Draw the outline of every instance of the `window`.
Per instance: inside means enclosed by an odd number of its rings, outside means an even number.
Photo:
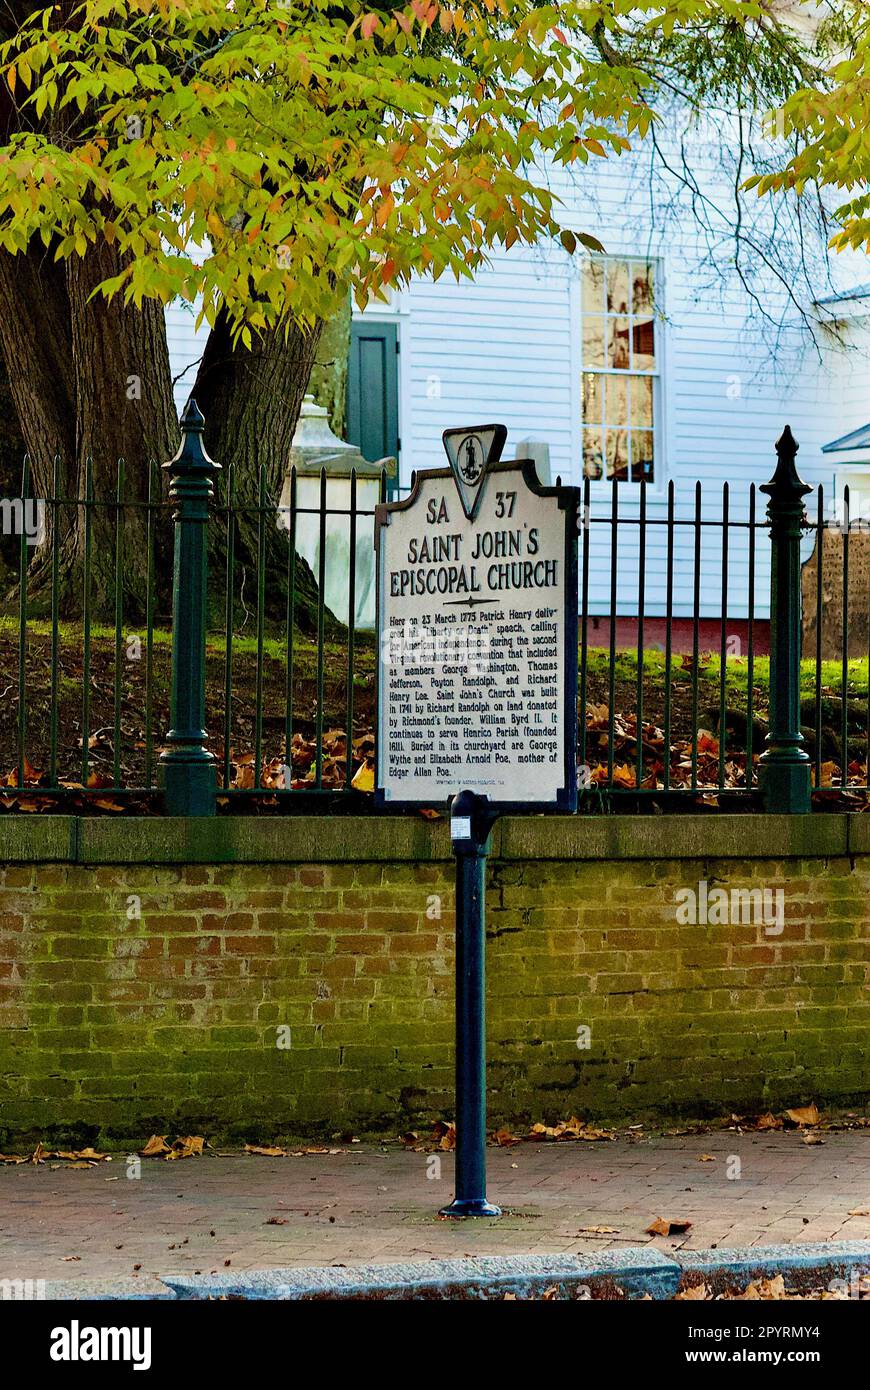
[[[615,479],[635,482],[655,480],[658,373],[654,308],[657,268],[654,262],[593,256],[584,263],[582,282],[582,403],[583,475],[592,479]]]

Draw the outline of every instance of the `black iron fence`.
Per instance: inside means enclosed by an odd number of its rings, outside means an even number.
[[[208,459],[201,446],[202,419],[193,406],[184,417],[184,444],[174,463],[134,480],[119,462],[110,495],[95,496],[93,468],[86,466],[79,495],[63,495],[58,468],[47,498],[35,498],[26,465],[20,497],[0,502],[2,531],[16,535],[0,629],[0,806],[9,811],[164,809],[181,814],[323,806],[333,811],[365,808],[373,785],[376,671],[373,530],[375,504],[386,499],[388,479],[289,471],[278,491],[263,468],[252,490]],[[675,804],[806,810],[811,784],[817,804],[848,805],[866,802],[870,609],[867,521],[845,493],[834,504],[819,487],[807,513],[794,464],[796,445],[785,433],[774,479],[760,489],[694,486],[686,497],[672,481],[663,496],[642,484],[584,485],[580,518],[579,783],[581,812]]]

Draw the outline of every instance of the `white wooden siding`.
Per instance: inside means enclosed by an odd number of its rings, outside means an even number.
[[[845,357],[821,345],[821,361],[783,287],[770,275],[756,281],[771,312],[785,317],[774,349],[735,273],[726,267],[717,281],[702,264],[707,247],[687,205],[663,233],[650,228],[646,156],[592,162],[576,179],[553,173],[550,181],[569,209],[571,223],[600,237],[608,254],[659,258],[663,269],[665,325],[658,325],[662,386],[656,484],[648,493],[649,518],[665,515],[667,480],[675,480],[678,517],[692,517],[695,479],[703,483],[704,516],[720,516],[723,481],[729,482],[731,519],[746,520],[750,484],[767,482],[776,464],[775,442],[787,422],[800,443],[799,470],[808,483],[832,482],[833,462],[820,448],[838,434],[870,419],[870,357]],[[580,348],[577,303],[578,260],[549,245],[497,254],[473,282],[415,280],[386,315],[399,322],[401,472],[406,483],[412,470],[444,464],[440,433],[449,426],[497,420],[508,426],[507,458],[524,437],[548,442],[553,475],[580,484]],[[653,615],[665,612],[666,527],[652,524],[647,535],[646,608]],[[626,525],[620,532],[617,612],[636,612],[638,585],[637,527]],[[733,532],[729,552],[728,612],[734,619],[747,616],[747,532]],[[592,525],[590,612],[609,612],[609,548],[607,528]],[[720,536],[711,529],[703,534],[701,616],[720,613]],[[676,537],[674,612],[687,617],[692,613],[692,533],[682,526]],[[755,614],[767,616],[769,575],[767,539],[759,533]],[[713,198],[730,196],[711,154],[703,188]],[[609,485],[593,485],[593,515],[609,514]],[[620,513],[637,515],[637,487],[621,485]],[[851,269],[853,283],[870,279],[870,264]],[[766,497],[759,493],[756,513],[762,517]]]

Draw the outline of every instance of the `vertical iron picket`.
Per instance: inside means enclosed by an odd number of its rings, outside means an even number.
[[[346,702],[346,759],[345,786],[350,791],[353,775],[354,659],[356,593],[356,541],[357,519],[357,480],[356,469],[352,467],[350,481],[348,613],[347,697]]]
[[[591,527],[590,479],[586,476],[583,487],[582,518],[583,541],[582,550],[582,570],[580,604],[581,642],[579,704],[580,764],[584,769],[589,767],[587,744],[588,739],[586,709],[587,705],[588,661],[589,574]]]
[[[754,781],[754,625],[755,590],[756,525],[756,488],[754,483],[750,486],[749,503],[748,589],[747,612],[747,635],[748,641],[747,664],[747,743],[745,784],[747,791],[752,789]]]
[[[261,464],[259,469],[258,488],[258,527],[257,532],[258,550],[257,601],[255,707],[254,768],[254,787],[259,790],[262,786],[262,774],[263,688],[266,543],[266,476],[265,465]]]
[[[90,757],[90,703],[91,689],[90,670],[91,648],[91,584],[93,485],[93,460],[88,456],[85,465],[85,483],[83,504],[84,539],[83,578],[83,665],[81,781],[84,786],[88,786]]]
[[[849,551],[851,526],[850,507],[850,490],[847,484],[844,488],[843,574],[843,594],[841,676],[841,786],[846,787],[848,779],[848,654],[849,632]]]
[[[319,791],[322,787],[323,759],[324,679],[325,603],[324,595],[326,563],[327,477],[325,468],[321,468],[320,480],[318,583],[317,646],[317,686],[315,723],[316,733],[316,786]]]
[[[232,751],[233,667],[234,605],[234,576],[236,519],[234,507],[235,497],[234,481],[235,477],[235,465],[231,462],[228,467],[225,491],[226,503],[225,548],[226,563],[225,580],[225,622],[224,689],[223,762],[223,788],[229,789],[231,781]]]
[[[115,605],[113,720],[113,787],[117,789],[121,784],[121,736],[123,617],[123,518],[125,467],[123,457],[117,460],[116,477],[114,595]]]
[[[53,468],[52,497],[46,504],[47,513],[51,518],[52,531],[51,546],[51,630],[50,747],[49,780],[52,788],[58,787],[59,671],[59,570],[61,520],[60,515],[60,455],[55,455]]]
[[[612,788],[614,767],[615,741],[616,640],[617,574],[618,530],[618,483],[615,475],[612,480],[611,517],[610,614],[609,649],[608,745],[607,766],[607,786]]]
[[[664,717],[664,790],[670,790],[671,780],[671,769],[672,677],[672,632],[673,610],[675,523],[674,517],[675,505],[675,489],[673,479],[668,484],[667,524],[666,592],[665,664]]]
[[[727,631],[728,581],[729,501],[729,485],[727,481],[723,484],[722,505],[721,587],[720,624],[719,720],[719,749],[718,784],[720,792],[725,790],[725,754],[727,734]]]
[[[26,672],[27,640],[27,595],[28,545],[27,528],[25,520],[30,481],[30,456],[25,456],[23,465],[21,491],[21,522],[19,544],[19,617],[18,730],[17,788],[20,795],[25,782],[26,748],[28,726],[26,700],[27,691]]]
[[[286,658],[285,697],[285,764],[292,782],[293,697],[294,675],[294,637],[297,504],[297,472],[294,464],[291,469],[290,496],[290,521],[287,566]]]
[[[694,536],[693,618],[692,700],[691,788],[694,793],[698,790],[698,712],[699,650],[700,595],[701,573],[701,540],[702,506],[701,483],[697,481],[695,487]]]
[[[819,484],[818,492],[817,523],[816,625],[814,693],[815,691],[815,735],[816,739],[815,762],[815,785],[818,789],[821,785],[822,748],[822,710],[821,706],[822,690],[822,631],[823,585],[824,517],[823,485]],[[868,722],[868,733],[870,733],[870,722]]]
[[[638,595],[636,677],[636,768],[635,776],[636,786],[639,790],[643,782],[643,716],[644,694],[643,688],[644,670],[644,614],[645,592],[647,504],[646,491],[647,486],[646,479],[642,478],[640,484],[638,561]]]
[[[156,538],[155,511],[159,517],[160,499],[159,478],[155,479],[155,460],[151,457],[148,461],[146,539],[146,649],[145,682],[145,766],[144,786],[150,791],[154,782],[153,753],[153,665],[154,643],[155,575],[155,550]]]

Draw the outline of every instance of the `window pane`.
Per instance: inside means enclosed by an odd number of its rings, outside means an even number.
[[[634,263],[632,267],[632,311],[636,314],[648,314],[652,311],[654,299],[654,266],[649,263]]]
[[[608,331],[608,365],[613,368],[628,369],[629,365],[629,319],[622,317],[607,319]]]
[[[601,423],[603,418],[603,378],[595,373],[588,372],[583,375],[583,422],[588,423]]]
[[[607,430],[606,435],[606,461],[608,478],[626,479],[628,475],[628,432],[624,430]]]
[[[628,390],[629,382],[628,378],[609,376],[606,380],[606,409],[605,420],[607,425],[611,427],[625,426],[628,422]]]
[[[607,309],[609,313],[627,314],[629,310],[629,270],[628,263],[609,259],[606,264],[607,276]]]
[[[600,314],[604,312],[604,264],[599,260],[587,259],[583,265],[582,290],[582,307],[585,314],[593,313]]]
[[[603,317],[597,316],[584,316],[583,327],[583,367],[605,366],[605,321]]]
[[[603,466],[602,431],[599,427],[585,427],[583,431],[583,473],[585,477],[596,479],[601,477]]]
[[[638,482],[644,477],[650,483],[654,478],[654,436],[652,431],[632,431],[632,463],[631,474],[632,480]]]
[[[632,325],[633,367],[637,370],[649,370],[655,368],[654,319],[648,318],[635,320]]]
[[[652,429],[654,421],[653,412],[653,379],[646,377],[631,377],[631,423],[633,427]]]

